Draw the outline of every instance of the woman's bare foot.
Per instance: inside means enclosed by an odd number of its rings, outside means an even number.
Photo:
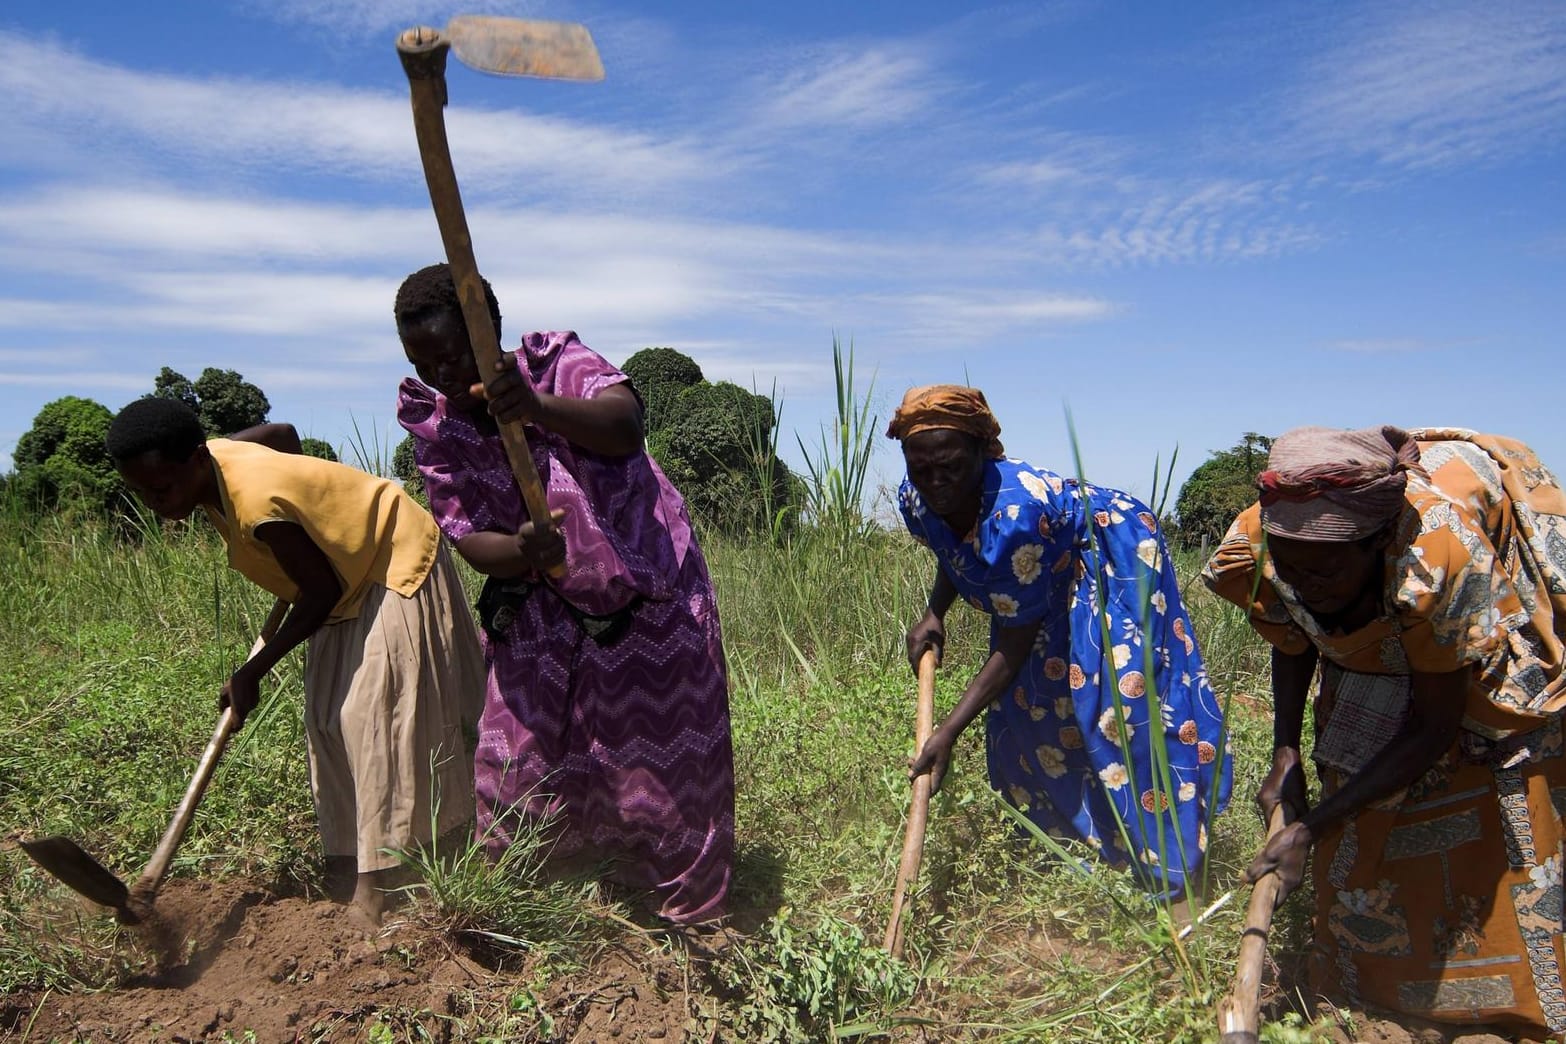
[[[373,927],[380,927],[386,911],[399,896],[394,890],[407,883],[409,875],[404,867],[393,867],[386,869],[358,874],[351,902],[351,906],[355,913]]]

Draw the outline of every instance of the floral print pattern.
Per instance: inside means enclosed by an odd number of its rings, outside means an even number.
[[[986,463],[979,522],[969,534],[956,534],[924,505],[911,483],[903,482],[898,502],[910,534],[931,551],[964,600],[991,615],[993,641],[999,627],[1041,626],[1033,654],[1019,675],[1012,698],[998,701],[987,713],[986,732],[990,783],[1045,831],[1083,840],[1115,863],[1133,865],[1155,891],[1178,891],[1203,856],[1206,818],[1226,807],[1231,785],[1230,760],[1216,756],[1224,736],[1221,710],[1205,671],[1157,520],[1149,508],[1123,493],[1070,480],[1009,458]],[[1152,747],[1155,737],[1168,749],[1170,779],[1154,780]],[[1197,732],[1206,744],[1203,752],[1194,743]]]

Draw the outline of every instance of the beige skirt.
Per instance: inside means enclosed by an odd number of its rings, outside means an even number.
[[[305,717],[312,790],[326,857],[354,856],[360,874],[399,866],[398,852],[407,851],[473,819],[472,737],[483,700],[485,677],[479,640],[455,569],[443,542],[429,575],[411,599],[380,587],[368,596],[356,618],[321,628],[309,641],[305,672]]]

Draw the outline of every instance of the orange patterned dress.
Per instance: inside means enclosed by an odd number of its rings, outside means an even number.
[[[1504,1023],[1532,1033],[1566,1034],[1566,995],[1563,990],[1562,808],[1566,803],[1561,713],[1566,704],[1562,641],[1566,634],[1566,495],[1528,447],[1514,440],[1453,429],[1414,430],[1429,481],[1412,475],[1387,559],[1380,618],[1351,633],[1325,632],[1275,571],[1265,551],[1258,505],[1238,516],[1202,574],[1218,595],[1248,610],[1251,626],[1280,651],[1297,654],[1314,647],[1321,657],[1322,683],[1314,706],[1316,761],[1325,792],[1332,793],[1375,754],[1408,717],[1410,672],[1450,672],[1471,664],[1475,674],[1458,740],[1411,786],[1367,807],[1319,839],[1312,854],[1317,916],[1310,968],[1315,987],[1356,1001],[1446,1022]]]

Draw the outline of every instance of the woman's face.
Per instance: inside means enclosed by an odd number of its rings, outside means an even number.
[[[1357,541],[1331,542],[1304,541],[1267,534],[1267,549],[1279,577],[1296,591],[1307,608],[1316,615],[1328,615],[1341,612],[1353,605],[1367,589],[1380,583],[1385,550],[1391,533],[1385,532]]]
[[[911,435],[902,442],[907,475],[927,507],[937,515],[947,519],[976,510],[982,486],[985,458],[979,441],[964,433],[949,429],[934,429]]]
[[[470,394],[470,387],[480,381],[466,329],[460,313],[448,309],[427,314],[410,322],[399,322],[398,332],[408,360],[412,363],[420,379],[444,395],[452,408],[461,412],[471,412],[480,407],[480,401]]]
[[[187,461],[171,461],[155,450],[116,464],[118,470],[127,487],[151,510],[162,519],[179,520],[186,518],[201,504],[206,482],[211,478],[211,466],[208,452],[204,446],[198,448]]]

